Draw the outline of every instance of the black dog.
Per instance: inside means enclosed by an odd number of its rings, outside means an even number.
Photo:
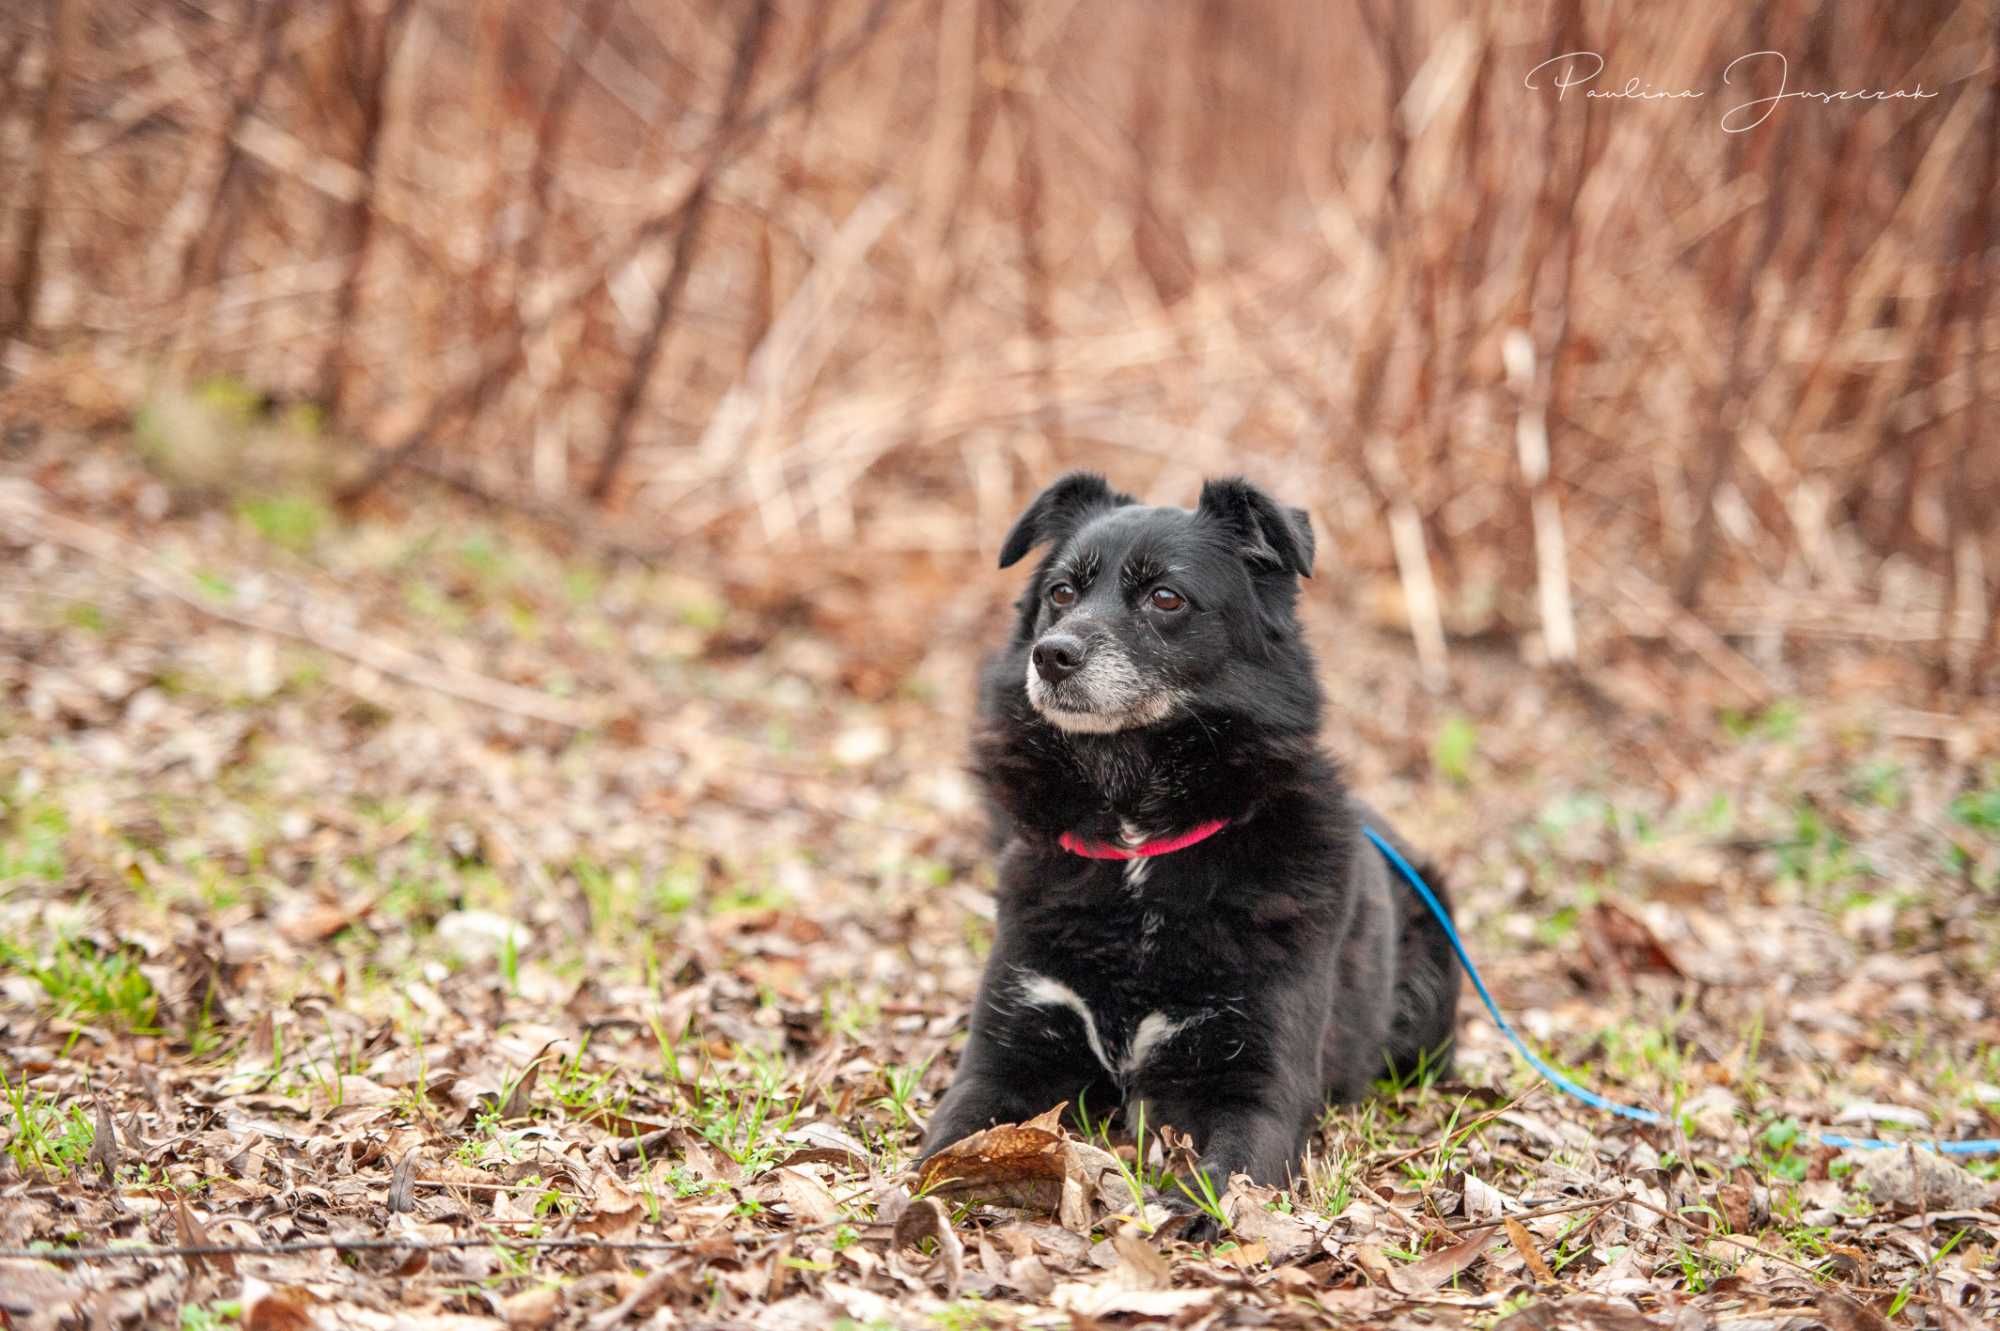
[[[1386,1070],[1448,1067],[1459,977],[1443,932],[1360,832],[1363,821],[1394,840],[1383,821],[1351,797],[1317,743],[1322,699],[1295,616],[1298,575],[1310,575],[1314,544],[1308,519],[1239,479],[1206,483],[1196,510],[1141,506],[1094,475],[1072,474],[1049,486],[1016,522],[999,555],[1005,569],[1045,542],[1052,548],[1025,591],[1011,641],[985,668],[975,758],[1002,837],[997,934],[956,1078],[929,1124],[924,1156],[992,1123],[1022,1121],[1064,1100],[1101,1115],[1117,1107],[1190,1134],[1217,1195],[1236,1171],[1275,1186],[1293,1175],[1323,1104],[1360,1098]]]

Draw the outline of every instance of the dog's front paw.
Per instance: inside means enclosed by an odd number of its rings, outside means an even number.
[[[1163,1235],[1178,1238],[1191,1244],[1204,1245],[1217,1241],[1228,1229],[1227,1223],[1218,1215],[1219,1208],[1213,1209],[1203,1201],[1197,1200],[1201,1195],[1198,1184],[1190,1185],[1184,1190],[1181,1180],[1171,1177],[1166,1186],[1154,1199],[1171,1214],[1160,1230]]]

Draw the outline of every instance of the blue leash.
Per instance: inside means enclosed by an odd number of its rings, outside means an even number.
[[[1380,834],[1364,824],[1364,833],[1421,899],[1444,930],[1447,939],[1493,1021],[1531,1067],[1561,1091],[1594,1108],[1641,1123],[1671,1126],[1669,1119],[1656,1111],[1614,1101],[1574,1081],[1539,1056],[1504,1016],[1467,951],[1448,912],[1415,868]],[[1969,1156],[2000,1154],[2000,1138],[1929,1142],[1859,1138],[1836,1134],[1819,1134],[1815,1139],[1837,1149],[1871,1150],[1915,1146],[1949,1155]]]

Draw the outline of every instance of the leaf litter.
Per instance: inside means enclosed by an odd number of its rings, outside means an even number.
[[[15,1326],[353,1327],[1450,1325],[1492,1329],[1983,1325],[1999,1307],[2000,1202],[1992,1163],[1819,1147],[1815,1127],[1915,1138],[2000,1131],[1999,721],[1990,708],[1908,725],[1840,649],[1797,667],[1801,708],[1741,718],[1694,666],[1671,695],[1650,685],[1668,666],[1605,641],[1598,673],[1619,710],[1509,661],[1482,661],[1447,704],[1418,690],[1394,634],[1347,636],[1328,666],[1329,743],[1447,870],[1487,977],[1532,1040],[1589,1081],[1671,1113],[1666,1129],[1609,1120],[1535,1085],[1480,1016],[1467,1015],[1455,1072],[1328,1113],[1297,1188],[1230,1182],[1221,1241],[1187,1245],[1157,1194],[1158,1145],[1038,1120],[993,1128],[914,1170],[924,1118],[947,1082],[992,914],[978,800],[959,757],[977,654],[1004,618],[1007,589],[937,555],[737,563],[713,575],[590,563],[543,533],[440,500],[329,526],[308,554],[276,550],[225,514],[173,511],[120,451],[80,449],[37,468],[0,509],[0,1134],[0,1247],[46,1253],[139,1246],[145,1255],[77,1261],[0,1257],[0,1322]],[[1438,775],[1433,741],[1449,725],[1455,774]]]

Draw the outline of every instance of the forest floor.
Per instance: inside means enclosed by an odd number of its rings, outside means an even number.
[[[1679,661],[1663,642],[1601,643],[1580,680],[1528,668],[1507,644],[1455,643],[1453,688],[1426,695],[1376,593],[1325,556],[1307,599],[1330,702],[1327,740],[1361,790],[1444,867],[1487,980],[1531,1041],[1584,1080],[1670,1115],[1670,1128],[1622,1122],[1559,1096],[1521,1066],[1467,990],[1456,1070],[1326,1115],[1305,1184],[1288,1193],[1232,1188],[1222,1242],[1187,1246],[1144,1191],[1154,1154],[1029,1127],[990,1149],[982,1188],[920,1190],[912,1150],[952,1068],[990,926],[992,873],[964,757],[977,653],[1003,630],[1012,582],[979,547],[648,567],[591,559],[559,534],[411,484],[349,522],[312,499],[179,499],[117,445],[16,445],[0,466],[0,1249],[148,1246],[80,1261],[0,1258],[0,1325],[243,1327],[1040,1327],[1384,1324],[1488,1328],[1974,1327],[2000,1316],[2000,1186],[1994,1162],[1825,1148],[1821,1130],[1920,1139],[2000,1136],[2000,714],[1936,710],[1914,665],[1868,645],[1821,644],[1799,660]],[[1734,695],[1745,670],[1777,683],[1759,706]]]

